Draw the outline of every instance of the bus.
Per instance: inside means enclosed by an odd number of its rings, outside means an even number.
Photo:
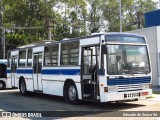
[[[7,79],[7,60],[5,59],[1,59],[0,62],[0,90],[7,88],[6,87],[7,81],[6,77]]]
[[[59,96],[64,97],[67,102],[73,104],[78,104],[82,100],[101,102],[108,102],[131,101],[137,100],[140,98],[146,98],[152,96],[151,81],[151,72],[150,61],[147,44],[145,37],[140,35],[128,33],[99,33],[88,36],[73,38],[64,39],[56,42],[56,41],[28,47],[19,48],[8,52],[8,62],[7,73],[8,85],[11,87],[16,87],[20,90],[20,94],[24,96],[28,95],[28,93],[37,92]]]

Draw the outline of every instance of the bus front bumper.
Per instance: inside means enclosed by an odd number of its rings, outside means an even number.
[[[152,95],[152,89],[148,89],[146,90],[133,91],[123,92],[111,92],[105,93],[105,101],[104,102],[119,101],[124,101],[122,100],[126,101],[135,100],[141,98],[145,98],[153,96]]]

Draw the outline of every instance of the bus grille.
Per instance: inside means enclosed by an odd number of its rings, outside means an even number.
[[[150,76],[148,77],[140,77],[126,78],[112,78],[108,79],[107,84],[109,86],[116,85],[118,87],[118,91],[133,90],[135,90],[142,89],[142,88],[141,84],[146,83],[150,83],[151,81],[151,77]]]
[[[118,85],[118,91],[132,90],[142,89],[142,88],[141,84],[128,84],[126,85]]]

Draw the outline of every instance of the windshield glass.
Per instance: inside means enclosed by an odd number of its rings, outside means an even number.
[[[107,45],[107,50],[108,54],[107,58],[108,66],[108,74],[112,75],[123,74],[146,74],[150,72],[149,61],[148,54],[146,46],[141,46],[123,45]]]

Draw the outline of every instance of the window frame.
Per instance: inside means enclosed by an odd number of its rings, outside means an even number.
[[[60,57],[61,55],[60,60],[60,65],[63,66],[78,66],[79,62],[79,51],[80,53],[79,45],[79,41],[72,41],[74,42],[61,43],[61,50]],[[76,62],[72,62],[73,58],[77,58],[77,61]],[[76,50],[78,52],[72,52],[72,50]],[[75,45],[73,48],[73,43],[74,45],[77,44],[75,48]],[[66,57],[66,62],[64,62],[64,60]],[[72,56],[72,55],[76,55],[77,56]],[[64,48],[66,49],[63,49]]]
[[[56,44],[52,45],[54,44],[51,44],[44,46],[44,66],[53,66],[58,66],[59,52],[59,44]],[[48,56],[46,56],[46,50],[47,46],[48,47],[48,51],[47,52],[49,52]],[[47,57],[50,62],[49,61],[48,65],[46,63],[46,59]],[[57,62],[55,63],[53,63],[53,61],[55,58]],[[56,50],[56,54],[54,56],[53,52],[55,52]]]
[[[28,67],[32,67],[33,57],[33,49],[32,48],[28,48],[27,50],[27,59],[26,57],[27,61],[26,66]],[[31,51],[31,58],[28,57],[29,55],[29,51]],[[29,61],[28,63],[29,59],[31,59],[31,64],[29,66]]]
[[[19,55],[18,55],[18,67],[26,67],[27,64],[27,56],[26,55],[27,55],[27,50],[25,49],[19,51]],[[23,60],[21,64],[20,61],[21,59],[24,59],[25,61],[23,66]],[[22,55],[22,58],[21,58],[21,54],[20,54],[22,52],[22,54],[25,54],[25,55]],[[25,58],[23,58],[25,56]],[[23,52],[25,52],[23,53]]]

